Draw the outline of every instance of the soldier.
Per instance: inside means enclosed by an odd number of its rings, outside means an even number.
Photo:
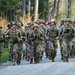
[[[61,47],[62,43],[62,38],[63,38],[61,34],[61,30],[64,26],[64,20],[63,18],[60,22],[59,31],[59,41],[61,54],[61,60],[63,60],[62,48],[62,45]]]
[[[21,60],[19,55],[20,53],[19,47],[17,46],[19,46],[19,42],[22,40],[21,37],[20,31],[17,29],[17,25],[16,22],[11,22],[11,26],[12,24],[11,28],[6,35],[8,35],[10,42],[10,50],[13,63],[14,61],[13,65],[18,64],[20,64]]]
[[[11,24],[9,22],[7,25],[7,29],[5,30],[3,34],[4,34],[4,48],[8,48],[9,50],[8,43],[8,38],[5,36],[7,32],[8,32],[11,27]]]
[[[31,53],[32,49],[32,43],[31,39],[32,39],[31,35],[33,31],[33,24],[31,22],[27,24],[27,28],[25,29],[27,40],[27,42],[26,47],[27,45],[26,54],[26,60],[29,61],[29,59],[31,64],[33,60],[33,57]]]
[[[53,18],[51,21],[51,26],[47,31],[48,41],[49,39],[48,44],[49,46],[48,47],[49,53],[48,51],[49,55],[48,53],[50,59],[51,59],[53,63],[56,56],[57,50],[57,48],[58,44],[57,46],[58,33],[59,32],[57,27],[56,24],[55,20]]]
[[[8,55],[8,60],[11,61],[12,60],[11,56],[10,47],[9,37],[6,35],[10,29],[11,28],[11,24],[9,23],[7,24],[8,30],[7,28],[5,32],[4,30],[4,48],[7,48],[8,49],[9,57]]]
[[[24,42],[26,41],[26,37],[25,32],[22,27],[23,26],[22,22],[18,21],[17,22],[18,29],[20,32],[22,41],[19,43],[20,55],[21,56],[22,56],[22,51],[23,53],[22,49],[23,51],[23,44],[26,44]],[[21,59],[21,57],[19,58]],[[24,57],[24,56],[23,55],[23,57]]]
[[[32,38],[33,40],[32,36],[33,30],[33,22],[30,27],[30,30],[28,34],[27,35],[27,40],[28,40],[27,44],[28,42],[27,46],[28,44],[27,49],[27,53],[29,57],[30,63],[33,63],[33,43]]]
[[[39,29],[42,33],[43,37],[43,43],[39,46],[41,47],[41,51],[40,60],[42,61],[43,54],[45,50],[45,37],[46,27],[44,22],[43,21],[39,23]]]
[[[62,40],[63,38],[62,47],[63,57],[63,61],[66,62],[68,62],[68,58],[72,56],[70,56],[71,54],[70,55],[72,48],[72,42],[71,42],[74,36],[74,29],[72,25],[71,26],[71,22],[72,22],[70,18],[66,18],[65,20],[65,24],[64,22],[65,26],[61,29],[61,36],[63,37]]]
[[[3,45],[4,40],[2,30],[1,31],[2,27],[1,25],[0,27],[0,60],[1,62],[1,57]]]
[[[34,48],[33,47],[34,56],[34,60],[35,64],[38,63],[39,63],[40,56],[41,48],[40,46],[43,42],[43,37],[42,33],[39,29],[38,25],[36,24],[34,24],[34,29],[33,27],[34,30],[32,34],[33,39],[31,40],[33,40],[33,44]]]
[[[48,58],[48,40],[47,31],[50,27],[50,23],[48,22],[46,23],[46,27],[45,38],[45,48],[46,46],[45,50],[46,58]]]
[[[71,57],[75,57],[75,34],[74,32],[74,37],[72,41],[73,45],[72,46],[73,52],[73,56]],[[75,21],[74,19],[73,24],[74,30],[75,28]]]

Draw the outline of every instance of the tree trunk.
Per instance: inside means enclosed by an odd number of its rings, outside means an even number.
[[[34,20],[35,22],[38,18],[38,12],[39,0],[35,0],[35,7],[34,16]]]
[[[60,0],[57,0],[57,7],[56,16],[57,20],[59,16],[59,6]]]
[[[31,0],[29,0],[28,5],[28,17],[30,17],[31,5]]]
[[[23,24],[25,24],[25,20],[26,8],[26,0],[22,0],[22,12]]]
[[[53,19],[55,17],[56,5],[57,0],[54,0],[53,8],[52,9],[50,19]]]
[[[49,1],[51,0],[47,0],[47,10],[48,16],[47,14],[48,18],[48,21],[50,21],[50,2]]]
[[[67,18],[71,18],[71,0],[68,0],[68,11]]]

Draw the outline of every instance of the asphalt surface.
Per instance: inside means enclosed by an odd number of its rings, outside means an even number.
[[[28,64],[30,63],[25,60],[22,60],[22,61],[21,65],[18,65],[12,66],[12,64],[8,65],[6,65],[10,62],[8,62],[4,64],[2,64],[2,65],[0,68],[1,68],[0,71],[0,75],[75,75],[75,58],[71,59],[69,59],[69,62],[63,62],[61,59],[60,50],[60,46],[57,50],[57,55],[55,59],[55,62],[50,62],[52,61],[47,58],[45,58],[45,54],[44,53],[43,61],[38,64]],[[6,66],[2,68],[1,67],[3,66]]]

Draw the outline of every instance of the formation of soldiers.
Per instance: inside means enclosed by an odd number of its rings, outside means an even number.
[[[3,32],[1,31],[2,27],[0,25],[0,58],[1,60],[2,49],[3,47],[8,48],[9,58],[8,60],[13,62],[13,65],[20,64],[22,59],[24,60],[24,59],[28,61],[30,61],[30,63],[36,63],[34,64],[41,62],[42,60],[42,58],[45,51],[46,58],[48,58],[53,61],[54,63],[57,52],[58,45],[57,41],[59,40],[61,55],[61,60],[63,60],[63,62],[69,62],[69,58],[74,58],[75,56],[75,21],[73,21],[69,18],[65,18],[67,19],[63,19],[60,21],[60,25],[59,28],[55,20],[53,19],[52,18],[51,22],[46,22],[46,23],[42,20],[38,20],[34,23],[32,22],[26,23],[28,24],[24,27],[26,28],[22,28],[23,26],[22,22],[19,21],[15,22],[8,23],[7,27],[9,28]]]

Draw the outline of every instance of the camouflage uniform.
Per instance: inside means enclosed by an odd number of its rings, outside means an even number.
[[[8,47],[9,43],[8,45],[9,41],[9,40],[6,35],[11,27],[11,24],[9,22],[7,25],[8,29],[5,30],[3,34],[4,34],[4,48],[8,48],[9,51],[9,45]]]
[[[34,25],[34,30],[32,34],[33,40],[33,44],[34,48],[33,46],[34,57],[34,61],[35,63],[39,63],[40,56],[41,52],[41,48],[40,45],[42,44],[43,38],[42,32],[39,30],[38,31],[38,26],[39,25],[35,24]],[[37,29],[36,31],[35,29],[36,27]]]
[[[70,58],[72,47],[72,40],[74,36],[74,28],[69,24],[67,25],[65,25],[61,30],[61,35],[63,38],[62,46],[63,54],[63,61],[69,62],[68,61],[69,56]],[[65,21],[65,22],[69,22],[70,24],[71,21],[68,17]]]
[[[1,32],[2,26],[0,26],[0,59],[1,61],[1,57],[3,45],[4,40],[2,30]]]
[[[27,48],[27,56],[29,59],[31,64],[32,62],[33,64],[33,44],[32,37],[33,29],[33,25],[31,25],[28,33],[27,34],[27,41],[28,39]]]
[[[72,40],[71,45],[72,46],[70,56],[71,54],[71,58],[74,58],[75,56],[75,36]]]
[[[72,57],[75,57],[75,34],[74,32],[74,37],[72,41],[73,46],[72,44],[73,53],[72,51],[73,55]],[[74,30],[75,28],[75,21],[74,19],[73,24]]]
[[[47,30],[50,28],[49,23],[46,23],[46,27],[45,36],[45,50],[46,58],[48,58],[48,41]]]
[[[46,45],[45,40],[45,34],[46,28],[44,24],[42,23],[39,24],[39,29],[42,33],[43,37],[43,42],[44,43],[40,44],[41,51],[40,60],[42,60],[43,54],[45,50]]]
[[[12,22],[12,26],[8,33],[7,34],[9,38],[10,42],[10,49],[12,61],[14,62],[13,66],[14,65],[17,63],[18,64],[20,64],[21,57],[20,54],[19,44],[21,40],[21,35],[19,30],[17,29],[16,24],[15,22]]]
[[[10,49],[10,44],[11,46],[9,39],[10,38],[6,35],[9,31],[11,27],[11,24],[9,22],[7,26],[9,28],[5,30],[7,31],[4,31],[3,35],[4,33],[4,48],[7,48],[8,49],[9,57],[8,55],[8,60],[11,61],[12,60],[11,53],[12,53]]]
[[[19,21],[17,23],[18,29],[20,32],[22,41],[21,39],[21,42],[19,44],[20,54],[20,58],[22,56],[22,52],[25,52],[24,48],[23,50],[24,46],[23,45],[25,44],[26,38],[25,32],[22,28],[23,24]],[[23,57],[24,57],[24,56],[23,55]]]
[[[63,60],[62,48],[62,44],[63,40],[62,39],[61,30],[64,26],[64,19],[63,19],[59,22],[61,23],[59,27],[59,41],[61,54],[61,59]]]
[[[48,47],[49,53],[48,51],[49,55],[48,53],[49,56],[49,59],[51,59],[53,63],[54,61],[55,56],[56,58],[57,49],[56,51],[57,47],[57,40],[58,34],[58,30],[56,26],[55,21],[52,22],[51,20],[52,24],[53,23],[49,29],[47,30],[47,34],[49,39],[47,40],[49,40],[48,43]]]

